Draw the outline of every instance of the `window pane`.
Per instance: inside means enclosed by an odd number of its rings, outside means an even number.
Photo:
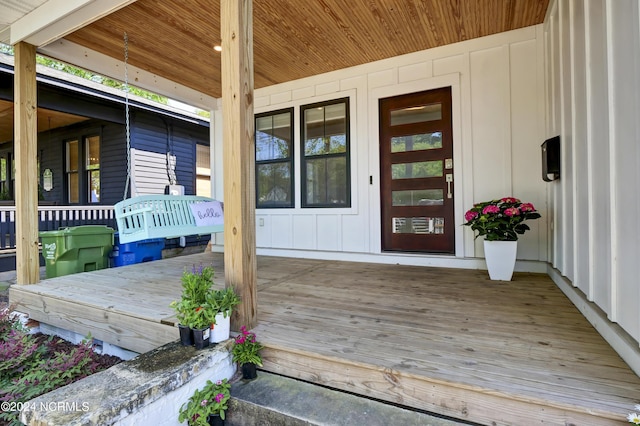
[[[86,169],[89,170],[99,169],[100,165],[100,140],[99,136],[95,136],[86,139]]]
[[[280,114],[260,117],[256,119],[256,161],[260,161],[289,158],[291,154],[291,113],[288,112]]]
[[[73,172],[68,174],[68,195],[70,203],[79,203],[79,181],[77,172]]]
[[[435,132],[430,133],[413,135],[394,137],[391,138],[391,153],[434,149],[442,148],[442,132]]]
[[[416,123],[440,120],[442,119],[442,107],[440,103],[427,105],[417,106],[394,110],[391,111],[391,126]]]
[[[307,188],[306,201],[307,205],[348,205],[347,176],[346,157],[340,156],[341,157],[320,158],[307,160],[306,177],[306,190]]]
[[[345,153],[347,149],[347,133],[346,110],[346,102],[321,107],[311,108],[304,111],[304,118],[305,122],[304,126],[305,136],[304,147],[305,155],[309,156],[326,154]]]
[[[424,206],[443,205],[443,189],[424,189],[422,190],[412,190],[392,191],[392,206]]]
[[[444,234],[444,218],[440,217],[433,218],[429,217],[396,217],[392,219],[392,225],[393,233],[412,234]]]
[[[78,171],[79,167],[79,163],[78,140],[74,141],[68,141],[66,145],[67,147],[67,172],[71,172]]]
[[[89,188],[89,199],[91,203],[96,203],[100,201],[100,170],[92,170],[88,172]]]
[[[443,163],[441,159],[436,161],[429,161],[409,163],[392,164],[392,179],[422,178],[435,177],[439,177],[443,175]]]
[[[257,166],[257,180],[258,184],[257,191],[257,206],[260,207],[287,207],[292,205],[291,192],[291,162],[284,162],[282,163],[275,163],[261,164]]]

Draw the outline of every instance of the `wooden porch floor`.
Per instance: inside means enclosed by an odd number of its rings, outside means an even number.
[[[602,425],[625,424],[626,416],[640,400],[640,380],[610,347],[546,275],[517,273],[511,283],[489,281],[485,271],[463,270],[284,258],[258,257],[258,338],[265,344],[263,369],[363,395],[482,424],[511,425]],[[37,320],[101,339],[137,351],[145,351],[178,338],[169,303],[180,296],[180,276],[185,267],[212,264],[216,270],[215,285],[223,286],[223,260],[220,254],[206,253],[46,280],[37,285],[11,287],[9,300]]]

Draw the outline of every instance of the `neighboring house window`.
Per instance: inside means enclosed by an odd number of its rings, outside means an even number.
[[[255,121],[256,173],[256,208],[285,208],[294,206],[293,187],[294,182],[293,175],[293,128],[292,124],[293,108],[256,115]]]
[[[79,195],[80,193],[79,186],[79,144],[77,140],[66,141],[66,165],[67,183],[68,203],[80,203]]]
[[[85,159],[86,157],[85,165],[87,176],[88,199],[89,203],[98,203],[100,200],[100,136],[93,136],[85,138]]]
[[[349,133],[349,98],[345,98],[337,100],[316,104],[301,106],[301,114],[303,122],[302,131],[302,157],[301,166],[302,180],[301,184],[302,196],[302,207],[350,207]]]
[[[210,148],[209,146],[197,144],[196,147],[196,195],[202,196],[211,197],[211,179],[210,156]]]

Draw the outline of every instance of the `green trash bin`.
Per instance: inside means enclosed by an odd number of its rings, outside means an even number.
[[[51,278],[70,274],[108,268],[109,262],[109,255],[112,251],[114,239],[114,229],[103,225],[87,225],[74,227],[62,228],[56,231],[45,231],[39,233],[42,244],[42,254],[44,258],[47,278]]]

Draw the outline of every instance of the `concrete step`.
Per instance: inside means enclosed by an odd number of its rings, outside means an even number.
[[[242,380],[233,384],[231,390],[232,396],[226,418],[225,426],[308,426],[312,425],[339,426],[450,426],[468,424],[432,416],[342,392],[329,389],[297,380],[259,371],[256,379],[249,381]]]

